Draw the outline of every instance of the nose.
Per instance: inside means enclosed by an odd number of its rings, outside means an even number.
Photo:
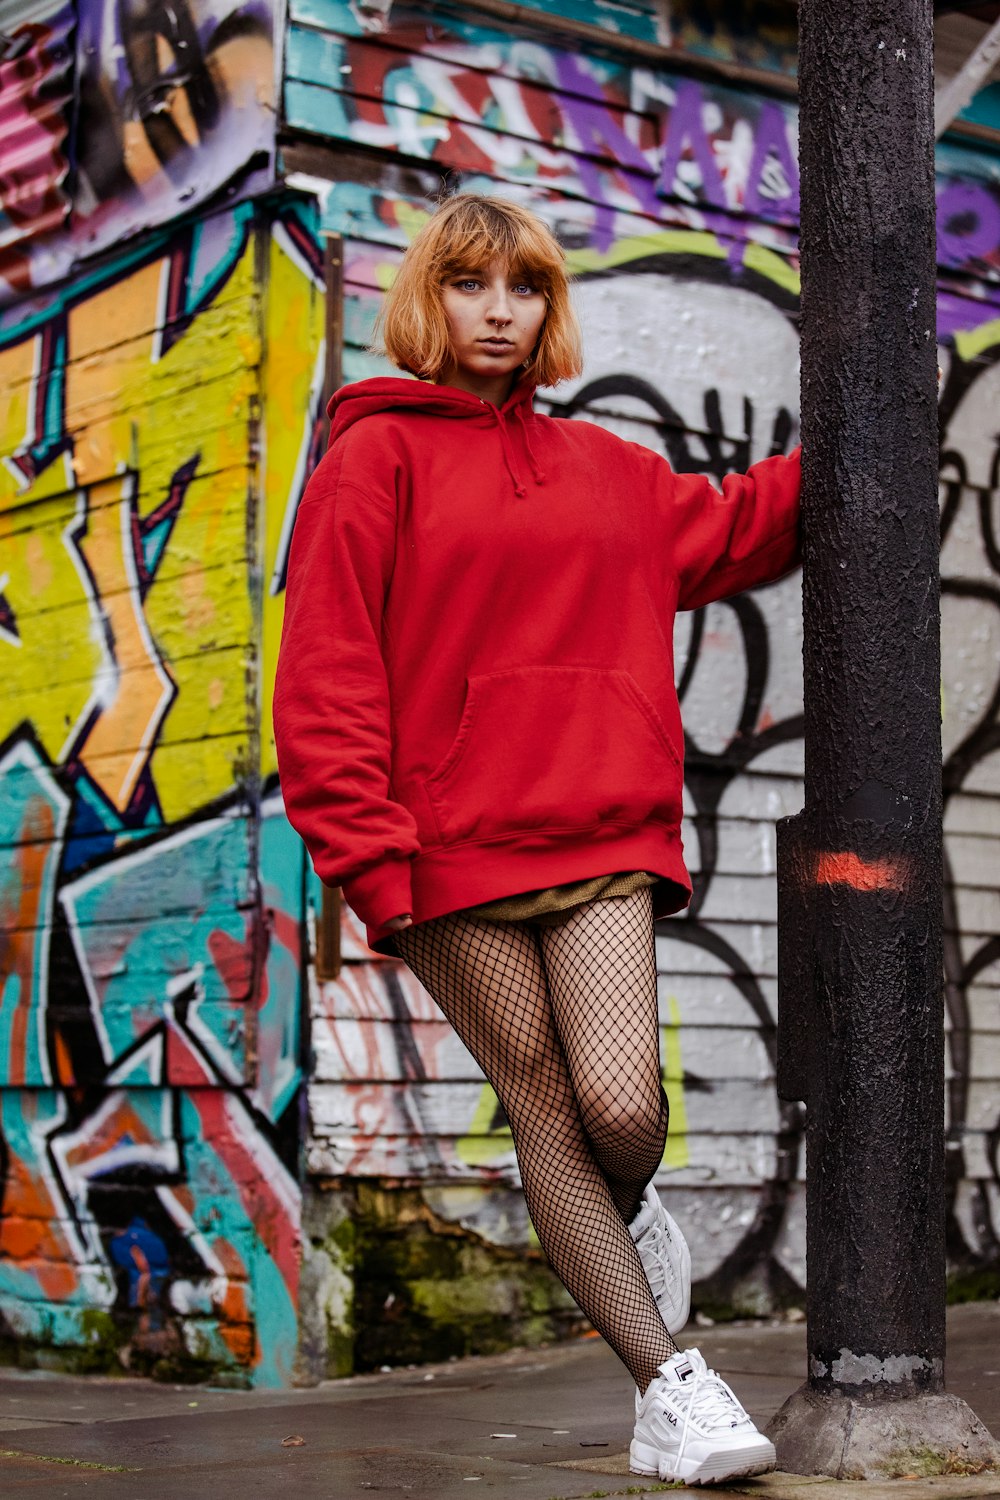
[[[508,325],[512,320],[512,312],[508,293],[506,287],[494,287],[487,314],[487,320],[499,328]]]

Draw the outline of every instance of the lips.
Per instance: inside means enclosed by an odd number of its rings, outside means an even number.
[[[484,339],[477,341],[479,346],[490,352],[499,353],[505,353],[514,349],[515,345],[512,341],[500,339]]]

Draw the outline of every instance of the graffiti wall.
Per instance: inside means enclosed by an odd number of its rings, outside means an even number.
[[[404,6],[373,36],[339,0],[292,0],[284,102],[290,121],[333,142],[399,152],[433,195],[442,183],[512,195],[545,215],[569,249],[587,351],[584,377],[545,395],[542,406],[569,420],[596,420],[663,453],[675,467],[720,477],[797,441],[798,333],[796,110],[786,102],[557,49],[540,41],[457,21],[426,27]],[[779,1103],[775,1091],[776,897],[773,820],[802,807],[801,583],[795,578],[679,620],[676,649],[687,740],[685,843],[696,886],[690,911],[657,927],[664,1075],[673,1105],[671,1130],[659,1184],[693,1244],[701,1305],[755,1310],[801,1301],[805,1269],[801,1107]],[[1000,854],[1000,668],[996,403],[1000,385],[1000,210],[995,156],[948,146],[939,151],[940,356],[943,367],[944,682],[948,860],[949,1226],[953,1273],[1000,1266],[999,1058],[994,1043],[1000,976],[1000,910],[990,872]],[[405,965],[373,958],[348,911],[343,975],[314,991],[309,1165],[316,1181],[419,1184],[424,1209],[441,1234],[450,1226],[497,1247],[533,1247],[508,1130],[492,1092]],[[320,191],[324,227],[345,237],[345,376],[357,379],[385,368],[366,350],[380,296],[427,209],[427,199],[398,188],[385,166],[369,183],[335,180]],[[362,1321],[371,1303],[359,1261],[353,1337],[374,1361]],[[397,1270],[392,1303],[419,1306],[418,1274]]]
[[[229,1372],[230,1378],[284,1385],[293,1371],[297,1333],[303,856],[273,783],[273,748],[259,745],[260,682],[275,648],[275,594],[268,588],[315,440],[322,315],[314,216],[287,204],[281,215],[235,210],[146,242],[130,259],[0,315],[0,658],[5,689],[0,727],[0,1104],[3,1147],[0,1226],[0,1339],[30,1345],[57,1344],[164,1373]]]
[[[322,893],[283,814],[269,717],[288,549],[299,494],[321,451],[327,325],[341,327],[346,380],[386,369],[367,349],[381,296],[442,183],[514,195],[548,218],[570,253],[588,357],[583,378],[539,397],[560,418],[597,421],[715,479],[797,441],[797,114],[785,94],[706,82],[614,52],[614,31],[785,74],[794,70],[794,35],[757,2],[659,6],[652,0],[546,0],[537,13],[604,26],[610,44],[589,51],[449,8],[360,0],[291,0],[280,93],[274,87],[276,7],[191,0],[179,5],[30,0],[0,57],[0,664],[0,1351],[60,1347],[83,1365],[272,1384],[396,1360],[408,1336],[411,1358],[558,1334],[573,1312],[544,1269],[519,1191],[510,1135],[496,1099],[433,1003],[403,964],[371,954],[353,913],[343,909],[341,974],[321,981],[309,959]],[[775,819],[802,806],[800,607],[797,578],[681,619],[675,649],[688,740],[684,839],[696,885],[690,911],[657,927],[662,1057],[673,1117],[659,1182],[694,1245],[700,1306],[760,1309],[800,1300],[805,1263],[800,1110],[775,1097]],[[1000,192],[995,154],[947,143],[938,158],[947,845],[946,941],[949,1065],[949,1243],[953,1271],[996,1274],[1000,1261],[997,1004],[1000,993],[1000,542],[997,537],[1000,368]],[[343,306],[326,308],[322,244],[332,233],[343,251]],[[277,99],[282,109],[282,171],[304,173],[269,198]]]
[[[274,40],[276,5],[270,0],[31,0],[5,28],[0,55],[0,108],[5,144],[0,156],[0,303],[62,278],[79,262],[131,235],[180,216],[227,186],[244,197],[266,188],[272,179],[276,75]]]

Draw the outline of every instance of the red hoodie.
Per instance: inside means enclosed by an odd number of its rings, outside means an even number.
[[[500,409],[454,387],[376,377],[344,387],[332,398],[330,447],[309,481],[293,530],[274,704],[274,726],[285,807],[325,884],[340,885],[377,951],[387,952],[385,922],[408,911],[416,923],[482,901],[619,871],[642,870],[665,877],[653,890],[656,917],[682,908],[692,892],[681,845],[683,743],[672,651],[674,615],[773,580],[798,561],[799,449],[724,478],[721,494],[704,476],[675,474],[662,457],[586,421],[553,419],[532,410],[532,385],[523,382]]]

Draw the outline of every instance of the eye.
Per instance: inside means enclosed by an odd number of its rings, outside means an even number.
[[[452,286],[463,291],[474,291],[479,289],[481,285],[480,280],[474,277],[459,277],[452,282]]]
[[[533,284],[525,282],[518,282],[511,287],[512,291],[517,295],[522,297],[535,295],[538,289]]]

